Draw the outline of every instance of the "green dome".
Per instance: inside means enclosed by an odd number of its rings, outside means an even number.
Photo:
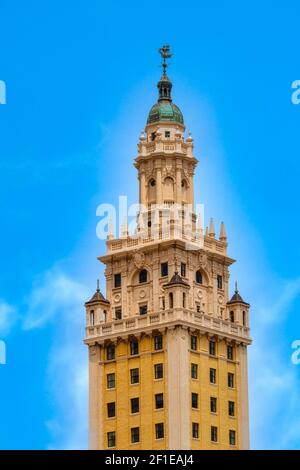
[[[169,121],[176,122],[183,125],[184,121],[183,116],[180,110],[175,104],[170,101],[165,100],[161,100],[154,104],[151,109],[148,116],[147,124],[151,124],[156,122],[165,121]]]

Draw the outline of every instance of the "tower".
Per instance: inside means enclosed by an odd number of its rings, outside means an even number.
[[[134,163],[138,173],[140,207],[135,235],[129,233],[125,226],[119,239],[115,239],[111,228],[107,241],[107,253],[98,259],[105,264],[106,299],[101,292],[98,284],[96,293],[86,304],[86,343],[89,350],[89,415],[90,449],[248,449],[249,445],[247,347],[250,343],[248,314],[249,306],[241,297],[237,289],[230,301],[228,295],[229,267],[235,261],[227,255],[227,238],[223,221],[218,240],[212,219],[204,235],[201,220],[195,215],[193,177],[197,162],[193,152],[193,139],[190,134],[186,139],[184,120],[181,111],[172,101],[172,83],[168,77],[166,59],[170,57],[169,46],[163,46],[160,50],[163,60],[163,74],[158,83],[158,99],[149,112],[146,127],[139,139],[137,156]]]

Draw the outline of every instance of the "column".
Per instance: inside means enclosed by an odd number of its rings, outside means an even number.
[[[182,181],[181,174],[181,168],[177,168],[176,171],[176,202],[179,204],[183,203],[182,202],[181,185],[181,179]]]
[[[190,449],[190,408],[189,363],[189,337],[187,329],[178,326],[171,329],[170,327],[167,332],[167,357],[168,401],[169,405],[168,414],[168,450],[179,450]]]
[[[162,204],[163,200],[162,193],[162,181],[161,168],[157,168],[156,175],[156,200],[157,204]]]
[[[248,370],[247,351],[247,347],[242,344],[238,346],[239,369],[238,380],[238,409],[239,417],[238,415],[239,427],[239,443],[240,443],[239,447],[241,450],[245,450],[249,449],[250,445],[249,430],[249,416],[248,393]]]
[[[89,450],[96,450],[103,449],[103,423],[102,408],[103,410],[102,400],[103,390],[102,392],[103,369],[103,365],[99,366],[100,356],[100,348],[98,345],[89,346]]]
[[[145,172],[141,170],[140,173],[140,204],[145,205],[146,205],[146,183]]]

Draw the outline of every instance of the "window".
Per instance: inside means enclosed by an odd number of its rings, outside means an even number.
[[[209,341],[209,354],[215,356],[216,354],[216,345],[215,341]]]
[[[151,135],[151,141],[154,141],[156,137],[156,132],[152,132]]]
[[[155,364],[154,367],[155,379],[159,379],[163,378],[163,364],[161,363],[157,364]]]
[[[115,358],[115,346],[112,344],[111,344],[107,346],[106,354],[107,360],[114,360]]]
[[[170,131],[165,131],[165,138],[170,138]]]
[[[186,277],[186,265],[185,263],[181,263],[181,275],[182,277]]]
[[[148,274],[147,270],[144,269],[139,272],[139,281],[140,285],[142,283],[146,283],[148,279],[146,278],[148,278]]]
[[[228,401],[228,412],[229,416],[234,416],[235,414],[235,403],[232,401]]]
[[[217,442],[218,438],[218,430],[216,426],[211,426],[211,441],[213,442]]]
[[[90,313],[90,326],[94,326],[95,320],[94,314],[94,310],[91,310]]]
[[[222,289],[222,283],[223,285],[222,281],[222,277],[221,275],[217,275],[217,287],[218,289]]]
[[[115,311],[115,319],[118,320],[122,319],[122,309],[120,308],[116,308]]]
[[[210,368],[210,383],[215,384],[216,384],[216,369],[212,368]]]
[[[131,398],[131,413],[138,413],[139,411],[139,398]]]
[[[138,443],[140,439],[139,435],[140,437],[139,427],[133,427],[135,428],[131,428],[131,443]]]
[[[192,393],[192,408],[196,408],[197,410],[198,406],[198,394],[196,393]]]
[[[173,293],[169,293],[169,308],[172,309],[173,307]]]
[[[151,179],[150,182],[150,186],[153,187],[156,185],[156,181],[153,179]]]
[[[108,418],[115,417],[115,402],[110,402],[112,403],[107,403],[107,414]]]
[[[114,287],[117,288],[121,287],[121,275],[122,274],[118,273],[114,275]]]
[[[200,270],[196,271],[196,273],[195,277],[196,283],[201,284],[202,284],[203,280],[202,282],[202,275],[200,271],[198,271]]]
[[[137,340],[135,340],[130,342],[130,354],[133,355],[137,355],[139,352],[139,345]]]
[[[197,336],[193,335],[191,335],[191,349],[195,351],[197,350]]]
[[[245,327],[246,323],[246,313],[244,310],[242,313],[243,324]]]
[[[155,394],[155,407],[156,409],[160,409],[163,408],[164,404],[163,395],[163,393],[158,393],[160,394]]]
[[[227,359],[229,360],[233,360],[233,346],[229,345],[227,345]]]
[[[201,312],[201,308],[200,304],[196,304],[196,309],[197,313],[200,313]]]
[[[210,397],[210,410],[212,413],[216,413],[217,411],[217,398],[213,397]]]
[[[168,262],[163,262],[165,263],[161,263],[161,276],[164,277],[168,276]]]
[[[234,311],[230,311],[230,322],[234,323],[235,320],[234,315]]]
[[[107,375],[107,388],[115,388],[115,373],[110,373],[108,374]]]
[[[140,315],[144,315],[147,314],[147,304],[142,304],[144,305],[140,305],[139,308],[139,313]]]
[[[192,437],[196,439],[200,438],[199,437],[199,425],[200,424],[192,422]]]
[[[116,445],[116,439],[115,432],[108,432],[107,435],[107,443],[108,447],[115,447]]]
[[[161,335],[155,335],[154,338],[154,349],[157,350],[161,350],[163,347],[163,336]]]
[[[186,308],[186,295],[183,291],[183,293],[182,296],[183,294],[182,301],[182,307],[185,308]]]
[[[162,423],[156,423],[155,426],[155,435],[156,439],[160,439],[164,438],[164,424]]]
[[[228,373],[228,387],[230,388],[234,388],[234,374],[232,373]]]
[[[139,369],[137,368],[135,368],[130,370],[130,380],[131,384],[134,384],[139,383]]]
[[[191,366],[191,378],[196,379],[198,378],[198,365],[194,363],[192,363]]]
[[[235,445],[236,443],[236,434],[235,430],[229,430],[229,444],[231,445]]]

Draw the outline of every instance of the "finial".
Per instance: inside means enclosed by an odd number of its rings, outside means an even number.
[[[98,278],[97,281],[97,292],[100,292],[100,282]]]
[[[161,56],[163,59],[162,67],[163,69],[163,75],[166,75],[166,70],[168,66],[166,59],[168,59],[172,57],[172,55],[170,52],[170,47],[168,44],[164,44],[159,50],[159,52]]]
[[[226,241],[227,237],[225,227],[224,221],[221,222],[220,234],[219,239],[222,241]]]
[[[214,237],[215,237],[215,231],[213,218],[210,219],[209,230],[209,236]]]
[[[238,294],[239,293],[238,288],[238,284],[236,280],[235,283],[235,293]]]

